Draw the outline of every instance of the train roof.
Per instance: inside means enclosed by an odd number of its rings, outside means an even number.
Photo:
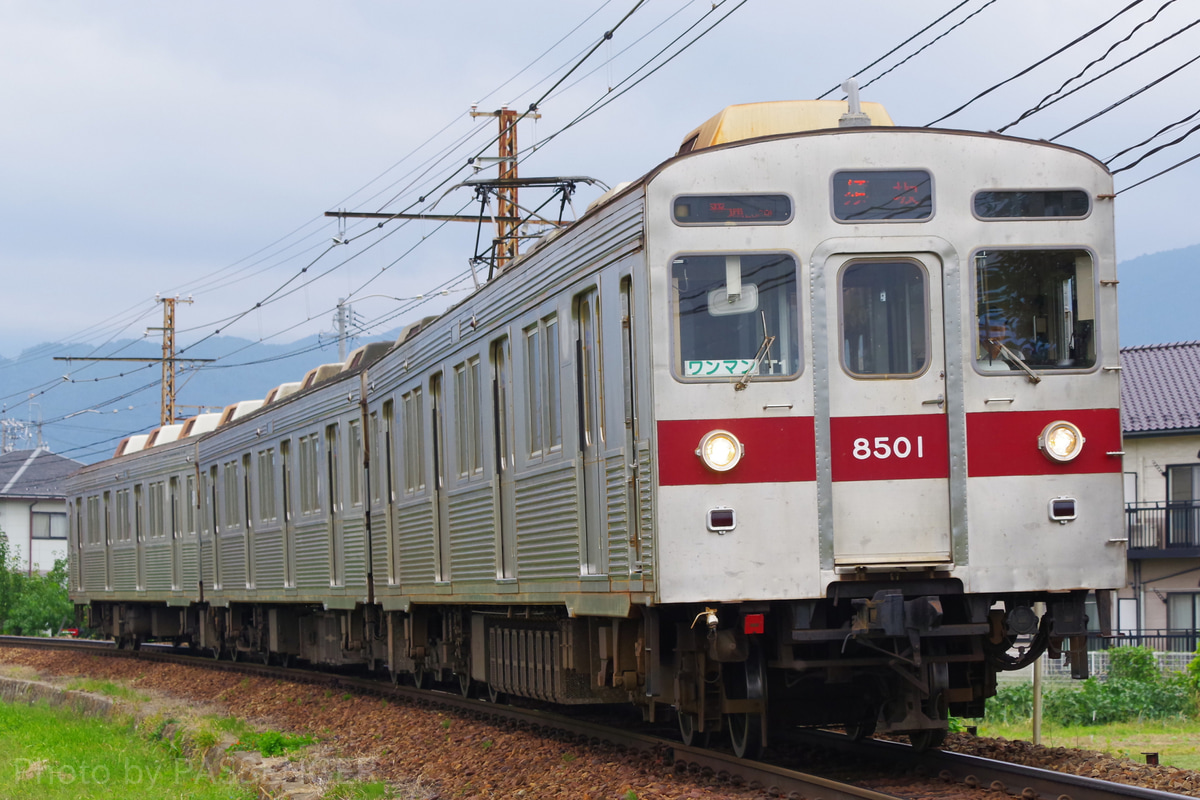
[[[834,100],[794,100],[753,103],[728,106],[685,136],[679,152],[683,153],[732,142],[772,135],[834,128],[838,128],[841,117],[847,113],[847,102]],[[861,111],[868,116],[872,126],[894,126],[893,122],[885,108],[877,102],[862,102]]]

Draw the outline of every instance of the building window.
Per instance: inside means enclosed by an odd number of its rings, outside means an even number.
[[[1200,630],[1200,593],[1175,592],[1168,595],[1167,612],[1167,621],[1168,629],[1174,631],[1195,631]]]
[[[63,513],[41,512],[33,512],[32,519],[32,535],[34,539],[67,539],[67,515]]]

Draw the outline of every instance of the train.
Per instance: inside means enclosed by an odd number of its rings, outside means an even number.
[[[904,734],[919,748],[940,744],[951,716],[979,717],[1001,671],[1021,668],[1043,653],[1068,656],[1074,677],[1086,677],[1088,630],[1110,631],[1113,591],[1125,581],[1112,177],[1100,161],[1070,147],[990,133],[897,126],[879,103],[773,101],[728,107],[684,137],[679,151],[639,179],[606,191],[574,222],[551,231],[458,304],[256,399],[124,440],[114,457],[79,470],[69,482],[69,583],[81,622],[126,647],[165,640],[219,657],[366,669],[417,684],[566,704],[633,703],[649,721],[676,721],[684,743],[729,742],[738,756],[754,756],[787,726],[842,726],[853,735]]]

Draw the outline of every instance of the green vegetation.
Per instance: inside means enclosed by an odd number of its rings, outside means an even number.
[[[1134,721],[1196,718],[1198,712],[1195,676],[1200,674],[1200,668],[1193,669],[1200,657],[1192,660],[1187,673],[1173,672],[1164,676],[1158,668],[1153,652],[1145,647],[1119,647],[1109,651],[1109,670],[1104,680],[1092,677],[1075,686],[1049,689],[1043,693],[1043,717],[1046,722],[1062,726],[1082,726]],[[996,696],[987,701],[986,719],[990,722],[1013,723],[1032,718],[1033,688],[1027,683],[1002,686]]]
[[[325,800],[389,800],[400,797],[383,781],[357,782],[339,783],[335,784],[326,789],[324,796]]]
[[[74,609],[67,592],[67,565],[65,559],[56,559],[54,566],[47,575],[31,574],[21,568],[12,552],[6,535],[0,530],[0,633],[12,635],[58,635],[63,627],[73,620]]]
[[[40,704],[31,706],[0,704],[0,796],[10,800],[74,800],[82,796],[94,800],[152,800],[182,796],[199,800],[248,800],[256,795],[249,789],[233,782],[217,782],[172,753],[171,742],[155,743],[139,736],[131,723],[77,717],[70,711]]]
[[[145,697],[129,687],[115,683],[111,681],[92,678],[75,678],[68,682],[66,688],[72,691],[77,691],[103,695],[117,699],[130,700],[141,700]]]
[[[257,751],[264,757],[280,756],[289,751],[305,747],[313,744],[315,740],[311,736],[286,734],[275,731],[264,731],[262,732],[248,732],[243,734],[231,748],[235,750]]]
[[[1122,647],[1109,650],[1109,670],[1103,678],[1092,677],[1079,684],[1046,689],[1043,693],[1043,744],[1094,749],[1139,760],[1144,752],[1159,752],[1162,762],[1183,768],[1200,770],[1200,650],[1184,672],[1161,673],[1152,650],[1141,647]],[[986,715],[980,726],[980,735],[1030,739],[1034,692],[1030,683],[1002,685],[996,696],[987,701]]]

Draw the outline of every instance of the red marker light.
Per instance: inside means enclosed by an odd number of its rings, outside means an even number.
[[[758,613],[753,614],[747,614],[743,619],[743,632],[748,635],[755,634],[763,634],[765,631],[765,621],[764,614]]]

